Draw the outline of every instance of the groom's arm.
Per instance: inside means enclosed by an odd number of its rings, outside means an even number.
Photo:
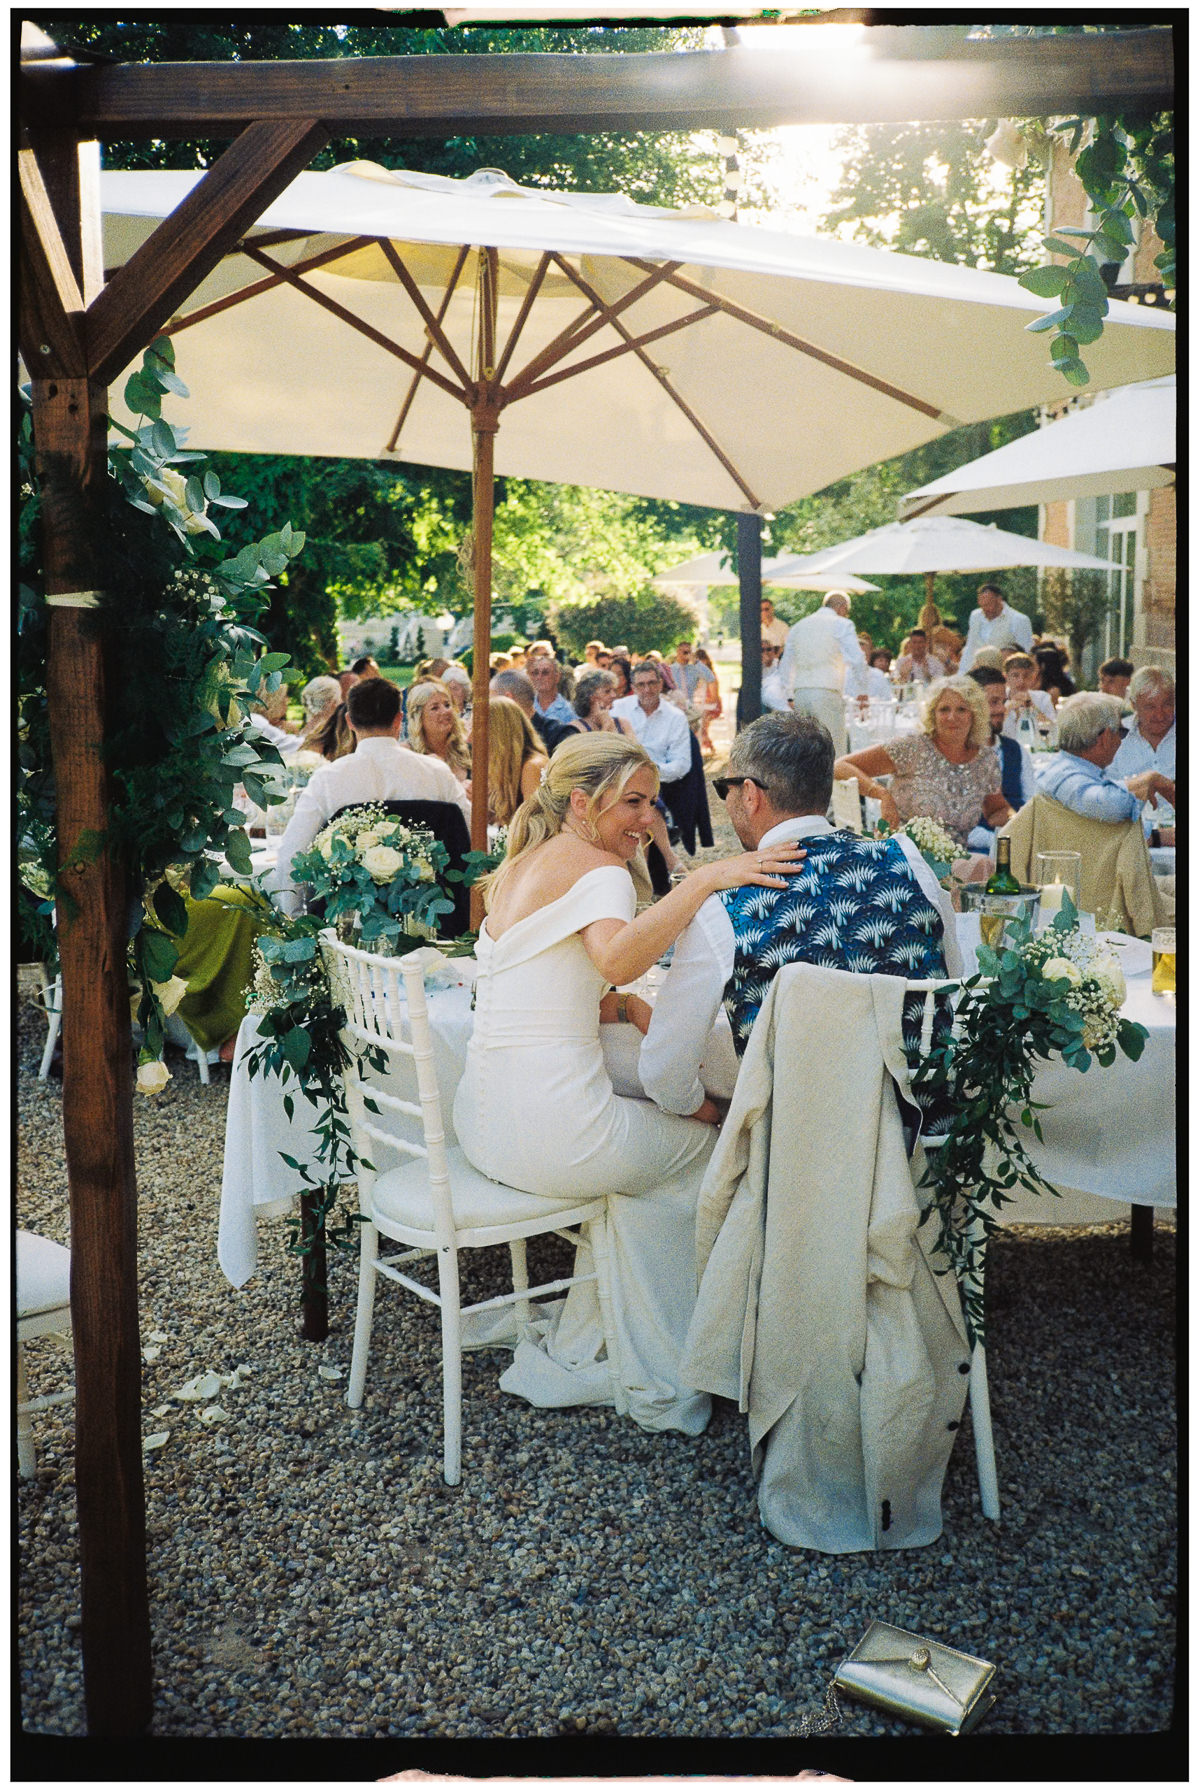
[[[718,897],[711,896],[676,940],[671,967],[656,1001],[650,1027],[639,1054],[639,1071],[646,1094],[665,1110],[687,1117],[697,1112],[707,1097],[698,1072],[734,966],[735,944],[734,931],[726,909]]]

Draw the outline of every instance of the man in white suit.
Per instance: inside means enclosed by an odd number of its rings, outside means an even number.
[[[1027,653],[1032,652],[1033,640],[1032,624],[1029,617],[1006,603],[1001,588],[989,582],[978,589],[978,606],[971,613],[966,640],[959,663],[959,674],[965,674],[971,670],[976,652],[985,645],[998,648],[1013,647]]]
[[[850,600],[846,592],[832,591],[826,595],[820,608],[794,625],[789,632],[780,668],[781,679],[795,713],[812,715],[828,729],[839,757],[849,750],[844,715],[844,697],[865,692],[867,664],[858,636],[849,618]]]

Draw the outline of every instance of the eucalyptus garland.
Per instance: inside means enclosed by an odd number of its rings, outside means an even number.
[[[1119,963],[1078,930],[1076,911],[1068,896],[1052,924],[1034,939],[1028,919],[1015,929],[1011,943],[998,952],[982,945],[978,951],[980,974],[965,981],[952,1028],[935,1044],[912,1078],[914,1093],[950,1115],[945,1137],[930,1143],[922,1186],[930,1191],[922,1222],[935,1210],[939,1221],[938,1249],[957,1278],[970,1340],[985,1341],[983,1274],[986,1245],[1016,1187],[1057,1197],[1057,1191],[1037,1169],[1022,1138],[1026,1131],[1041,1142],[1040,1104],[1030,1097],[1038,1065],[1057,1057],[1080,1071],[1113,1063],[1119,1050],[1133,1062],[1140,1057],[1148,1035],[1144,1027],[1118,1014],[1126,990]]]
[[[112,421],[107,474],[88,523],[95,531],[101,603],[119,630],[120,660],[110,679],[105,753],[114,789],[106,836],[81,836],[73,861],[87,861],[111,845],[128,868],[131,975],[142,988],[137,1017],[144,1034],[143,1064],[162,1057],[164,1012],[158,988],[170,982],[188,920],[184,893],[200,900],[216,886],[223,857],[243,875],[250,872],[249,843],[232,795],[239,782],[262,807],[278,799],[266,780],[280,755],[245,724],[251,702],[279,688],[289,655],[271,652],[255,624],[265,609],[271,581],[303,547],[304,535],[289,526],[229,556],[214,514],[246,507],[243,499],[225,492],[200,455],[184,449],[187,431],[161,417],[164,395],[186,396],[169,339],[160,337],[147,351],[123,393],[137,424],[131,429]],[[31,409],[27,401],[20,423],[19,753],[18,814],[19,864],[24,882],[40,894],[36,918],[44,955],[53,959],[52,913],[71,913],[71,896],[60,874],[46,695],[47,631]]]

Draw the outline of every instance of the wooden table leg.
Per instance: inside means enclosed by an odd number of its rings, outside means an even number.
[[[1131,1220],[1130,1237],[1132,1257],[1137,1261],[1150,1262],[1153,1258],[1154,1216],[1154,1206],[1134,1204],[1131,1208]]]

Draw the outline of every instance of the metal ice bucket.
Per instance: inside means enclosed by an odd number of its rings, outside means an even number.
[[[1027,922],[1031,931],[1035,925],[1041,890],[1037,885],[1021,885],[1020,892],[1013,894],[989,894],[982,884],[966,884],[960,887],[961,908],[964,913],[973,913],[979,916],[981,942],[996,950],[1009,941],[1022,922]]]

